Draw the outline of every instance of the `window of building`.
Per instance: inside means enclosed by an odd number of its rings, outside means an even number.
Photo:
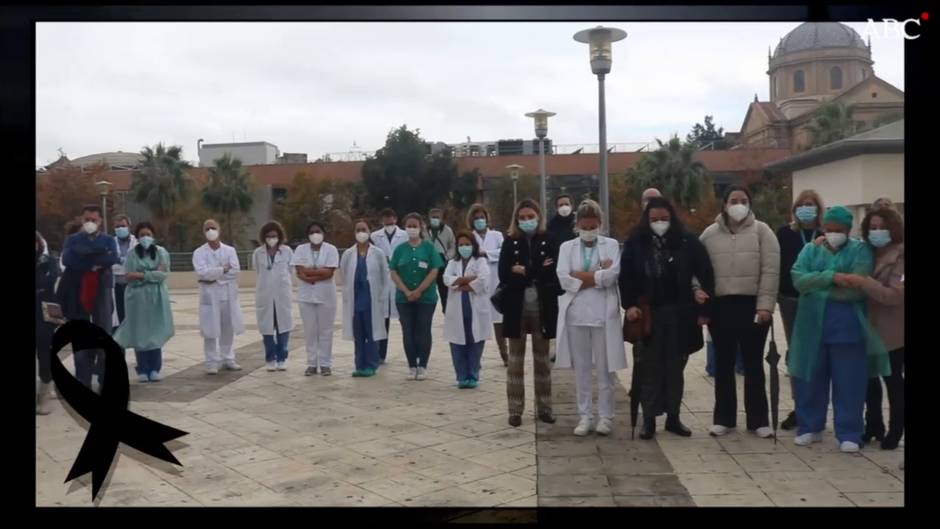
[[[805,75],[802,70],[798,70],[794,73],[793,82],[794,88],[794,92],[799,93],[805,91]]]
[[[842,71],[840,67],[837,66],[830,69],[830,86],[832,90],[837,90],[842,89],[843,85],[843,78]]]

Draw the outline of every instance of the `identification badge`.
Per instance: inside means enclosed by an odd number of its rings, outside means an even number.
[[[429,263],[425,261],[421,261],[418,263],[418,267],[422,269],[427,269],[429,265]]]

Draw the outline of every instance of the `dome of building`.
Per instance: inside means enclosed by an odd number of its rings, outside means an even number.
[[[774,58],[791,53],[809,50],[827,48],[856,48],[868,51],[868,48],[858,33],[850,27],[841,23],[806,22],[786,34],[780,41],[774,52]]]

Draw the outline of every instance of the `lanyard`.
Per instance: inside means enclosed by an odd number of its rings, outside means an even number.
[[[584,271],[590,271],[592,265],[593,257],[597,250],[596,241],[594,246],[589,248],[582,244],[581,249]]]
[[[804,246],[810,243],[814,239],[812,239],[808,241],[803,233],[807,230],[804,230],[800,228],[800,230],[799,228],[801,238],[804,244]],[[813,231],[813,235],[815,235],[816,231],[814,229]]]

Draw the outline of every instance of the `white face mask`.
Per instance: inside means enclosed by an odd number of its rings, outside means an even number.
[[[596,229],[594,230],[581,230],[579,233],[581,240],[585,242],[593,242],[597,239],[598,235],[598,230]]]
[[[278,242],[278,238],[274,237],[275,238],[267,238],[266,241],[268,247],[273,248],[277,246]]]
[[[205,236],[208,241],[213,242],[217,240],[219,236],[219,234],[218,230],[214,229],[209,229],[205,231]]]
[[[406,231],[410,239],[418,239],[420,235],[420,228],[406,228]]]
[[[90,235],[96,233],[98,230],[98,224],[92,221],[88,221],[83,224],[83,229],[86,233]]]
[[[314,233],[309,235],[309,240],[310,240],[312,244],[317,245],[321,244],[323,242],[324,236],[322,233]]]
[[[652,230],[656,235],[661,237],[669,230],[670,226],[670,221],[656,221],[649,223]]]
[[[738,222],[742,221],[748,216],[749,212],[749,206],[742,204],[735,204],[727,208],[728,215],[734,220]]]
[[[833,232],[827,232],[825,235],[826,240],[831,247],[835,249],[839,248],[845,244],[847,240],[847,235],[843,233]]]
[[[558,208],[558,210],[559,215],[563,217],[567,217],[571,214],[572,210],[571,206],[565,205],[562,206]]]
[[[388,235],[392,235],[395,231],[397,226],[393,224],[394,225],[388,225],[384,227],[385,231]]]
[[[365,244],[370,238],[370,234],[366,232],[358,232],[354,235],[358,243]]]

